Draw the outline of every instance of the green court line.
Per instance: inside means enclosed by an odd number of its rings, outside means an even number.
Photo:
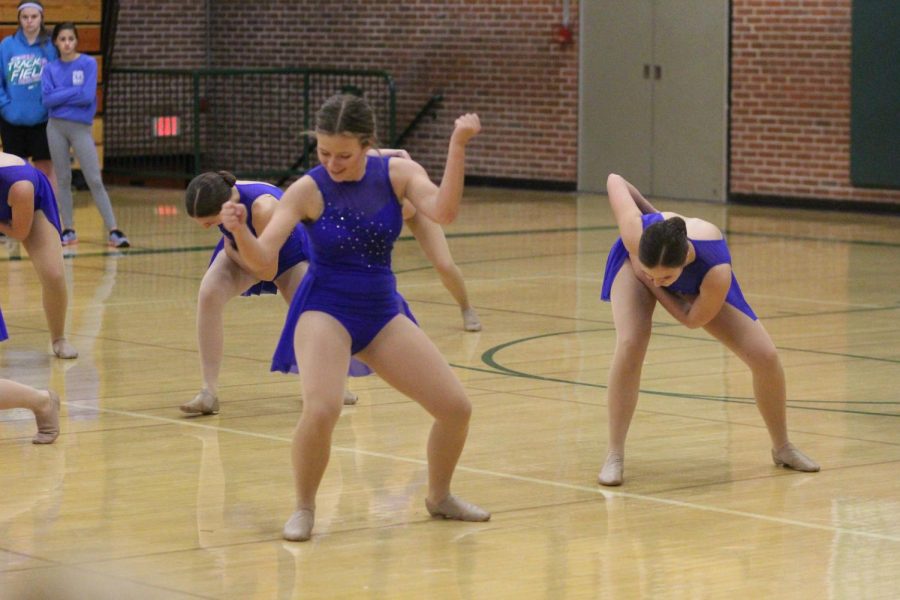
[[[863,355],[859,355],[846,353],[781,346],[776,347],[781,350],[828,356],[833,356],[878,362],[885,362],[893,364],[900,364],[900,359],[895,359]],[[676,338],[707,343],[721,343],[712,338],[700,337],[674,333],[654,333],[654,335],[665,337]],[[880,310],[899,310],[900,306],[894,307],[868,309],[873,311]],[[867,309],[848,309],[848,312],[867,311]],[[596,331],[605,331],[601,329],[594,330],[582,330],[579,332]],[[560,333],[551,335],[565,334],[563,332]],[[658,326],[655,322],[654,327]],[[805,316],[803,315],[794,315],[797,316]],[[679,325],[672,325],[676,327]]]
[[[617,229],[617,225],[596,225],[594,226],[583,226],[520,230],[497,230],[493,231],[446,233],[446,238],[455,239],[493,237],[527,235],[539,235],[561,233],[576,233],[594,231],[613,231]],[[725,229],[725,235],[730,236],[742,236],[768,239],[775,238],[782,241],[808,241],[893,248],[900,247],[900,242],[889,242],[870,240],[847,240],[807,236],[789,235],[774,233],[742,232]],[[184,252],[193,252],[206,250],[211,251],[215,246],[189,246],[172,248],[132,248],[115,252],[124,256],[133,255],[162,254]],[[98,251],[64,256],[65,260],[83,257],[105,256],[112,253],[105,251]],[[25,259],[19,257],[0,258],[0,262],[20,261]],[[397,240],[403,242],[413,241],[415,238],[411,236],[402,236]]]
[[[889,242],[873,240],[846,240],[830,237],[825,238],[821,237],[794,235],[786,235],[778,233],[744,232],[726,229],[723,233],[727,236],[742,236],[756,238],[770,239],[774,238],[783,241],[807,241],[895,248],[900,246],[900,242]],[[467,238],[538,234],[559,233],[574,233],[592,231],[601,231],[618,230],[618,225],[595,225],[597,226],[569,227],[527,230],[514,230],[475,232],[447,233],[446,238]]]
[[[515,370],[504,366],[497,361],[495,357],[500,351],[515,345],[537,339],[562,335],[567,335],[601,331],[608,331],[608,329],[591,329],[540,334],[503,343],[486,350],[482,355],[482,362],[495,370],[473,369],[482,372],[500,374],[542,381],[602,389],[609,389],[606,385],[539,375]],[[751,398],[732,396],[725,396],[671,392],[641,388],[639,393],[667,397],[714,401],[728,403],[755,404],[755,400]],[[900,413],[884,413],[869,411],[827,408],[807,406],[793,406],[793,400],[788,400],[787,406],[794,409],[824,412],[832,412],[844,414],[855,414],[873,416],[900,417]],[[880,404],[896,405],[900,402],[876,402],[854,401],[846,404]],[[839,403],[836,401],[802,400],[801,403]],[[697,341],[719,342],[715,340],[705,340],[698,338],[687,338]],[[466,365],[454,365],[454,367],[466,369]],[[688,337],[686,336],[669,336],[673,337]],[[865,359],[867,357],[853,357]],[[814,353],[817,351],[805,351]]]
[[[84,252],[69,254],[63,253],[64,260],[72,260],[78,258],[90,258],[114,256],[120,258],[132,256],[164,254],[185,253],[214,250],[215,245],[209,246],[196,246],[165,248],[138,248],[132,247],[125,250]],[[29,260],[27,257],[17,256],[6,257],[0,258],[0,262],[12,262],[25,261]]]

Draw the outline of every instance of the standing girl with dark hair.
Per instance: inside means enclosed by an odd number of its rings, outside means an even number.
[[[667,212],[658,212],[632,185],[619,175],[611,174],[607,182],[607,194],[621,234],[608,255],[601,298],[611,302],[616,333],[616,347],[609,375],[608,399],[609,427],[608,455],[598,478],[600,484],[610,486],[620,485],[623,481],[625,437],[637,403],[642,366],[650,338],[654,308],[658,302],[681,323],[690,328],[702,327],[736,354],[752,370],[755,399],[771,438],[773,460],[776,465],[808,472],[818,471],[820,466],[789,443],[786,422],[786,389],[784,373],[774,344],[745,299],[732,271],[730,253],[721,232],[712,223]]]
[[[232,232],[245,262],[255,270],[274,264],[279,249],[299,221],[306,229],[310,240],[312,260],[308,274],[294,297],[272,367],[284,371],[299,367],[304,406],[291,443],[297,499],[296,509],[284,527],[284,538],[297,541],[309,540],[313,527],[317,491],[329,459],[332,434],[340,414],[343,380],[352,356],[365,362],[391,386],[418,402],[435,418],[428,443],[428,490],[425,507],[432,516],[469,521],[487,521],[491,513],[450,494],[450,483],[467,436],[472,407],[459,380],[431,340],[403,312],[397,301],[396,279],[391,269],[391,252],[402,226],[401,199],[406,198],[423,214],[439,224],[454,220],[462,197],[466,143],[481,130],[477,115],[468,114],[458,118],[451,138],[445,171],[439,188],[415,161],[366,155],[375,142],[375,115],[365,99],[350,95],[337,95],[326,101],[316,116],[317,151],[320,164],[288,187],[267,228],[257,239],[246,225],[246,208],[230,202],[222,210],[223,225]]]
[[[214,414],[219,412],[218,383],[224,349],[224,309],[227,302],[238,295],[247,296],[281,292],[285,301],[289,304],[307,268],[308,254],[306,233],[299,225],[291,232],[278,252],[278,261],[268,269],[254,270],[245,263],[235,247],[233,235],[221,225],[220,211],[227,202],[239,203],[247,210],[247,227],[254,236],[259,234],[267,227],[283,190],[268,183],[236,180],[234,175],[226,171],[202,173],[190,182],[185,192],[185,206],[187,214],[203,227],[218,226],[223,235],[216,247],[201,283],[198,297],[197,330],[203,387],[193,399],[180,407],[183,412],[195,414]],[[350,404],[356,403],[357,397],[345,389],[344,402]]]
[[[50,110],[47,135],[53,166],[59,182],[57,194],[62,214],[62,244],[67,245],[77,243],[77,236],[74,229],[73,202],[71,187],[72,172],[70,158],[70,147],[73,149],[96,205],[103,219],[108,235],[108,245],[118,248],[130,247],[129,241],[117,225],[108,194],[103,184],[98,157],[92,134],[92,125],[97,107],[97,64],[94,58],[77,52],[78,35],[76,27],[71,21],[55,25],[51,36],[61,58],[48,64],[42,79],[42,97],[44,106]]]
[[[32,161],[33,165],[44,174],[55,189],[56,181],[46,135],[48,113],[41,100],[41,79],[45,65],[57,57],[57,53],[44,28],[43,4],[35,0],[19,2],[17,13],[19,26],[16,33],[5,38],[0,44],[0,130],[4,152]]]

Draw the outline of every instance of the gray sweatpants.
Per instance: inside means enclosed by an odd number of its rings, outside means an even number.
[[[107,230],[117,229],[117,225],[108,195],[102,181],[98,157],[92,135],[92,125],[62,119],[50,118],[47,127],[47,137],[53,166],[58,182],[58,192],[57,197],[60,207],[63,227],[74,229],[73,202],[71,187],[72,172],[69,150],[70,146],[74,151],[95,203],[102,217]]]

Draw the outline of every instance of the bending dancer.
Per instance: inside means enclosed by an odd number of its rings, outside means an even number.
[[[60,400],[57,394],[51,390],[42,391],[7,379],[0,379],[0,410],[15,408],[26,408],[34,413],[38,430],[32,440],[33,444],[50,444],[56,440],[59,434],[59,418]],[[9,338],[2,313],[0,311],[0,342]]]
[[[609,377],[608,397],[609,429],[608,454],[597,479],[601,485],[618,486],[623,480],[625,438],[637,403],[641,371],[650,337],[654,307],[659,303],[678,321],[689,328],[702,327],[738,356],[752,371],[755,399],[771,438],[773,460],[776,465],[808,472],[818,471],[821,467],[789,442],[786,423],[786,390],[784,373],[774,343],[746,301],[732,271],[730,253],[720,230],[709,222],[655,209],[636,188],[619,175],[611,174],[607,182],[607,193],[621,236],[612,247],[606,264],[601,299],[611,301],[616,334],[616,345]]]
[[[26,249],[40,281],[42,289],[42,302],[50,333],[53,352],[58,358],[71,359],[78,357],[78,351],[67,342],[65,335],[65,325],[67,305],[67,292],[60,235],[60,224],[56,200],[50,184],[44,174],[21,158],[10,154],[0,153],[0,232],[22,243]]]
[[[229,202],[222,209],[223,225],[233,233],[243,259],[254,269],[273,269],[278,250],[299,221],[303,223],[311,242],[311,266],[292,302],[273,362],[273,370],[289,371],[299,367],[303,402],[302,414],[293,435],[292,456],[297,497],[296,508],[283,529],[285,539],[299,541],[310,539],[313,526],[316,494],[329,459],[332,433],[340,414],[343,383],[351,357],[361,359],[393,387],[421,404],[435,418],[428,443],[428,492],[425,506],[432,516],[469,521],[487,521],[491,513],[450,494],[450,482],[468,433],[471,405],[460,382],[431,340],[403,313],[390,260],[392,247],[402,228],[401,198],[407,198],[424,214],[438,223],[450,223],[456,216],[463,191],[465,146],[481,130],[477,114],[459,116],[451,137],[446,166],[440,187],[433,184],[422,167],[411,160],[365,155],[375,142],[375,113],[364,99],[350,95],[336,95],[327,100],[316,115],[315,128],[319,165],[288,187],[266,230],[257,239],[246,225],[246,208]]]
[[[299,225],[290,233],[279,250],[277,263],[272,271],[251,269],[243,260],[235,247],[233,235],[222,226],[219,213],[226,202],[238,203],[245,207],[247,216],[246,226],[253,235],[261,233],[267,226],[283,193],[281,189],[268,183],[236,180],[234,175],[226,171],[202,173],[190,182],[185,193],[186,213],[205,229],[217,225],[223,234],[214,251],[207,270],[201,282],[198,298],[197,331],[203,387],[192,400],[181,405],[180,409],[185,413],[209,415],[219,413],[218,384],[224,349],[224,311],[226,303],[238,295],[249,296],[281,292],[282,298],[289,304],[307,269],[308,255],[306,233]],[[344,391],[344,404],[354,404],[358,398],[348,390]]]

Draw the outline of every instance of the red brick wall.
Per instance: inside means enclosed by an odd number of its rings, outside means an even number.
[[[436,121],[426,120],[405,145],[435,178],[440,176],[453,119],[463,111],[478,111],[484,122],[484,134],[471,146],[468,174],[491,177],[573,182],[577,179],[578,0],[569,2],[576,43],[560,46],[552,40],[553,27],[562,20],[563,0],[329,0],[276,0],[249,4],[243,0],[216,0],[212,5],[211,61],[214,67],[294,66],[381,69],[394,75],[398,92],[398,126],[401,130],[434,91],[442,90],[445,100]],[[733,0],[730,189],[731,193],[796,198],[900,202],[900,191],[853,188],[849,181],[850,17],[851,0]],[[122,0],[114,63],[119,66],[196,67],[206,64],[205,2]]]
[[[400,2],[381,0],[279,0],[251,3],[241,0],[216,0],[212,5],[212,65],[218,67],[311,67],[385,70],[392,74],[397,84],[398,132],[407,124],[435,91],[442,91],[444,100],[435,120],[426,119],[404,145],[433,177],[441,174],[454,119],[464,112],[479,112],[485,133],[470,146],[467,174],[482,176],[572,182],[576,180],[578,42],[562,46],[553,41],[554,26],[562,20],[563,0],[411,0]],[[204,3],[122,0],[116,51],[116,66],[202,66],[205,56],[203,30],[205,23]],[[573,26],[577,27],[578,1],[569,2]]]
[[[199,68],[205,66],[205,0],[186,1],[164,0],[120,0],[120,6],[113,58],[113,67],[182,68]]]
[[[730,186],[731,193],[798,198],[900,202],[900,191],[854,188],[850,181],[850,73],[851,51],[851,0],[733,0]]]

